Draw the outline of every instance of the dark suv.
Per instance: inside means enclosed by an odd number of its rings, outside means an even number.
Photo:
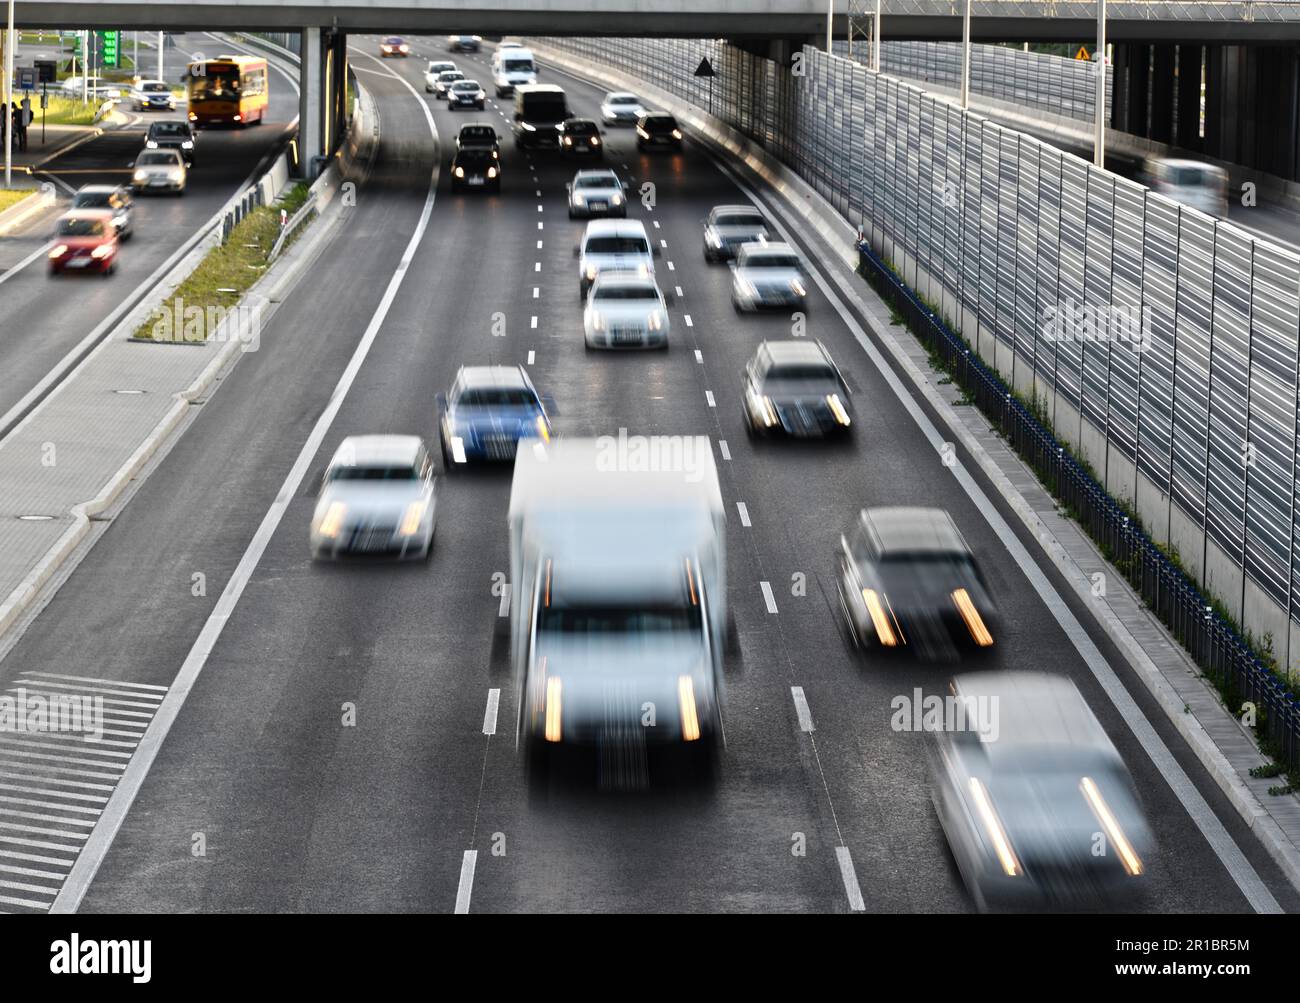
[[[653,112],[642,116],[637,125],[637,149],[643,151],[654,148],[664,148],[679,151],[682,147],[683,133],[675,117],[669,113]]]
[[[599,160],[603,159],[604,149],[600,130],[595,120],[574,118],[564,121],[560,131],[560,152],[567,157]]]
[[[189,122],[169,120],[153,122],[149,127],[144,144],[147,149],[172,149],[180,153],[187,166],[194,166],[196,150],[196,136]]]

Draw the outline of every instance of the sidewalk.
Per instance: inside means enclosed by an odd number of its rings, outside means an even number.
[[[915,388],[917,397],[929,402],[1040,545],[1186,741],[1194,754],[1293,885],[1300,889],[1300,796],[1267,794],[1277,780],[1251,778],[1249,770],[1267,761],[1243,726],[1232,716],[1190,658],[1073,521],[1061,515],[1053,498],[974,406],[954,406],[962,395],[956,384],[939,384],[923,345],[904,328],[892,325],[889,309],[857,273],[856,230],[802,179],[753,142],[703,110],[663,90],[624,73],[577,63],[573,58],[534,43],[533,50],[546,61],[615,89],[633,89],[679,117],[699,138],[763,179],[791,218],[805,224],[804,237],[824,251],[816,256]],[[1103,572],[1107,586],[1105,597],[1092,596],[1092,573]]]

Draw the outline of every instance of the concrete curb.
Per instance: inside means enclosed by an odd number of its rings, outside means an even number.
[[[92,517],[106,510],[147,464],[185,418],[193,403],[202,397],[245,347],[238,338],[228,338],[215,356],[189,386],[173,395],[173,405],[93,499],[71,507],[72,523],[55,544],[0,605],[0,637],[5,633],[40,595],[42,589],[89,533]],[[266,317],[271,315],[287,290],[298,280],[331,235],[342,208],[336,207],[328,224],[316,227],[306,239],[295,244],[286,255],[248,290],[239,305],[253,298]],[[206,242],[201,240],[156,287],[174,289],[194,269],[207,251]],[[137,315],[161,301],[151,294],[124,317],[98,347],[127,338],[138,324]],[[342,175],[333,164],[317,183],[337,190]],[[375,132],[358,143],[372,156],[378,136],[378,115],[372,115],[376,125]],[[263,285],[273,289],[269,296],[260,291]],[[26,423],[39,412],[39,407],[22,421]],[[220,328],[213,336],[219,340],[223,332]]]
[[[1294,887],[1300,890],[1300,850],[1286,836],[1201,724],[1137,641],[1107,604],[1092,595],[1092,581],[1072,558],[928,378],[914,363],[893,335],[879,325],[856,290],[837,284],[854,299],[861,318],[897,365],[958,440],[1040,546],[1103,631],[1118,648],[1229,801]],[[773,190],[856,272],[858,261],[855,229],[801,178],[757,144],[686,101],[634,77],[581,64],[539,43],[529,42],[536,55],[577,76],[641,93],[691,125],[696,135],[712,147],[740,159]],[[1097,552],[1098,559],[1106,566],[1111,565]],[[1170,636],[1169,643],[1182,650]]]
[[[30,217],[42,212],[54,204],[56,199],[52,186],[34,189],[34,194],[23,199],[0,214],[0,234],[4,234],[20,225]]]

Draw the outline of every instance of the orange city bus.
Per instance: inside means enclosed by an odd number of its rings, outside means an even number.
[[[194,126],[201,127],[221,123],[244,125],[262,121],[266,113],[268,98],[269,74],[266,60],[259,57],[225,55],[190,65],[187,77],[188,119]]]

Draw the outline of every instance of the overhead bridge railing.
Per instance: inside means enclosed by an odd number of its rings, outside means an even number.
[[[1106,0],[1107,20],[1179,21],[1236,23],[1241,22],[1300,22],[1300,0],[1240,0],[1236,2],[1198,2],[1194,0]],[[1096,3],[1085,0],[972,0],[972,18],[1034,18],[1087,21],[1096,19]],[[882,0],[883,15],[939,16],[962,17],[964,5],[960,0]]]
[[[715,115],[785,163],[864,235],[864,245],[946,327],[971,348],[962,365],[980,363],[1007,387],[974,391],[1041,422],[1041,434],[1026,426],[1012,432],[1096,535],[1161,617],[1232,699],[1253,700],[1266,730],[1296,764],[1300,649],[1300,506],[1297,477],[1300,257],[993,122],[902,81],[806,46],[797,65],[782,65],[717,40],[546,38],[538,41],[579,61],[636,77]],[[693,75],[707,57],[717,77]]]

